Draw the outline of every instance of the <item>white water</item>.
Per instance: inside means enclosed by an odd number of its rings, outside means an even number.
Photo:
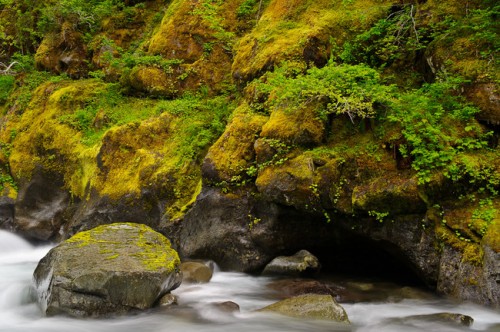
[[[458,331],[500,331],[500,313],[491,309],[471,304],[456,304],[442,299],[418,300],[405,299],[394,302],[363,302],[352,304],[343,304],[353,325],[349,329],[327,321],[300,320],[277,316],[258,314],[252,311],[276,301],[275,295],[265,285],[273,280],[268,278],[254,277],[239,273],[217,272],[209,284],[201,285],[183,285],[173,292],[179,297],[179,305],[170,309],[162,308],[131,316],[98,320],[82,320],[57,317],[47,318],[42,316],[37,306],[30,300],[29,291],[32,275],[37,263],[48,251],[50,247],[34,247],[16,236],[0,230],[0,332],[55,332],[62,331],[123,332],[142,331],[168,332],[215,331],[219,332],[324,331],[355,331],[359,332],[372,331],[382,332],[431,331],[439,332]],[[435,313],[450,312],[465,314],[474,317],[474,323],[470,328],[428,320],[412,319],[404,319],[409,316]],[[232,301],[240,305],[240,313],[233,314],[221,312],[213,307],[212,302]]]

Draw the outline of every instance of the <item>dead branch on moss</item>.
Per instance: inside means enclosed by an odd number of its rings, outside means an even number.
[[[16,73],[12,68],[15,64],[19,64],[18,63],[17,61],[14,61],[9,64],[8,65],[2,62],[0,62],[0,75],[12,75]]]

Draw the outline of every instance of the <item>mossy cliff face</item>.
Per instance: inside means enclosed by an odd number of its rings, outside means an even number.
[[[398,258],[434,290],[464,299],[498,306],[497,265],[500,249],[498,227],[500,170],[498,99],[497,26],[498,6],[492,1],[468,1],[469,7],[455,1],[369,1],[249,0],[227,1],[191,0],[102,2],[70,9],[64,0],[0,10],[0,40],[6,47],[0,62],[17,62],[11,80],[0,80],[0,109],[3,115],[0,136],[1,227],[14,229],[36,240],[60,240],[80,231],[118,220],[140,222],[172,235],[172,240],[182,255],[215,259],[224,268],[255,272],[276,256],[307,249],[326,261],[336,261],[356,251],[355,245],[374,246]],[[31,9],[35,14],[30,26],[44,28],[36,33],[21,34],[18,26],[4,24],[9,13],[17,23]],[[93,21],[80,21],[82,17],[93,17]]]
[[[34,91],[32,100],[23,114],[17,114],[13,111],[4,117],[10,119],[4,128],[3,137],[9,148],[5,161],[19,188],[18,207],[18,221],[16,227],[19,231],[37,239],[47,240],[92,227],[111,219],[128,216],[132,220],[159,227],[160,219],[166,221],[175,219],[182,215],[199,190],[200,174],[197,157],[209,140],[204,143],[196,140],[197,128],[213,118],[202,115],[207,110],[199,110],[196,99],[183,105],[160,101],[149,102],[133,98],[116,100],[116,104],[110,104],[111,99],[116,98],[113,86],[96,80],[47,82]],[[177,106],[198,114],[193,117],[172,114],[179,110]],[[38,218],[42,211],[47,211],[48,216]],[[15,188],[10,188],[9,193],[15,197]],[[63,233],[58,233],[60,228],[65,229]],[[204,135],[213,135],[212,131]],[[47,195],[42,191],[47,188]]]

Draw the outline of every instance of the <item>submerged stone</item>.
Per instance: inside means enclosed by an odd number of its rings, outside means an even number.
[[[327,285],[323,283],[316,280],[301,279],[297,279],[291,279],[279,280],[272,282],[268,285],[269,288],[275,290],[281,296],[285,297],[289,297],[306,294],[320,294],[336,296],[335,292]]]
[[[96,317],[105,315],[126,313],[133,310],[150,308],[163,296],[180,285],[182,278],[179,268],[180,262],[177,252],[171,248],[169,240],[146,225],[130,223],[117,223],[97,227],[91,230],[79,233],[52,249],[39,263],[34,273],[34,282],[39,304],[44,314],[49,316],[63,314],[78,317]]]
[[[274,312],[280,314],[298,318],[319,319],[331,320],[343,323],[350,324],[350,322],[344,308],[335,301],[332,296],[328,295],[309,294],[305,294],[280,301],[259,310],[261,312]]]
[[[405,318],[404,320],[409,322],[414,321],[433,321],[443,323],[449,323],[462,325],[467,326],[471,326],[475,320],[470,316],[457,313],[452,313],[442,312],[444,313],[439,313],[419,315],[410,316]]]

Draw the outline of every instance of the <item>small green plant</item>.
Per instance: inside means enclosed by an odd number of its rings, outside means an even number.
[[[376,68],[388,66],[398,59],[401,59],[409,53],[415,52],[425,47],[422,41],[421,35],[426,33],[425,29],[418,27],[415,21],[415,17],[417,9],[412,3],[406,5],[402,5],[400,9],[392,13],[385,18],[380,20],[370,29],[359,34],[352,40],[346,42],[340,55],[340,59],[347,63],[356,64],[363,63]]]
[[[374,210],[370,210],[369,212],[368,210],[368,215],[372,217],[375,217],[376,220],[381,223],[384,222],[389,215],[389,212],[379,212]]]
[[[74,30],[95,32],[100,26],[102,19],[109,16],[120,7],[124,7],[123,2],[119,0],[92,0],[88,1],[70,0],[61,0],[54,3],[50,3],[41,9],[41,16],[38,22],[38,28],[43,32],[57,31],[64,22],[70,22]]]
[[[263,220],[260,218],[256,218],[258,217],[251,215],[253,214],[249,214],[248,217],[250,219],[250,223],[249,221],[248,226],[249,230],[252,230],[254,226],[255,226],[261,222]]]
[[[193,11],[193,15],[198,15],[203,18],[203,19],[214,32],[213,36],[221,43],[222,47],[228,51],[232,51],[232,47],[234,42],[234,38],[235,36],[233,32],[227,31],[224,25],[224,19],[219,8],[223,5],[224,1],[220,0],[201,0],[198,5]]]
[[[455,92],[464,81],[458,78],[447,77],[431,84],[426,84],[420,89],[401,94],[391,105],[391,110],[387,116],[388,120],[401,125],[403,135],[407,143],[401,145],[400,152],[405,156],[411,156],[413,169],[417,172],[420,183],[430,182],[432,171],[452,167],[452,161],[457,154],[463,152],[487,147],[488,141],[481,128],[473,121],[473,115],[480,110],[468,104]],[[455,126],[446,125],[452,122]]]

